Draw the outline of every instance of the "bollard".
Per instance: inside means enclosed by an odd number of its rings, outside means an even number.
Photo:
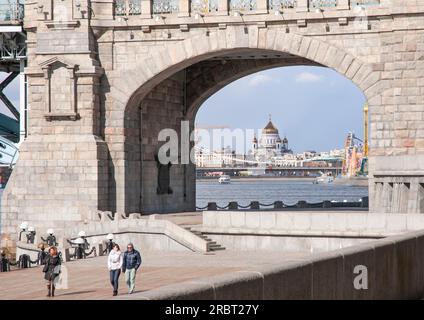
[[[325,200],[327,201],[323,201],[323,203],[322,207],[325,208],[331,208],[332,206],[332,205],[331,201]]]
[[[229,210],[238,210],[238,203],[234,201],[233,201],[229,203]]]
[[[104,244],[100,243],[98,245],[98,254],[99,256],[103,256],[104,254],[103,249],[103,245]]]
[[[274,201],[274,209],[283,209],[284,207],[283,201]]]
[[[284,206],[282,201],[275,201],[274,204],[274,209],[282,209]]]
[[[65,262],[67,262],[71,260],[70,257],[70,250],[71,249],[67,248],[63,251],[65,251]]]
[[[217,206],[216,202],[209,202],[207,206],[207,210],[212,211],[217,211]]]
[[[361,207],[368,208],[369,206],[369,197],[367,196],[368,197],[364,197],[360,198],[362,199],[361,203]]]
[[[251,201],[250,205],[250,209],[253,210],[258,210],[260,209],[260,205],[258,201]]]
[[[298,201],[297,205],[295,206],[298,208],[306,208],[308,207],[308,203],[305,201]]]

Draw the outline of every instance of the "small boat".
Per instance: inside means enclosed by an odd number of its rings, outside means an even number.
[[[222,184],[229,184],[231,180],[229,175],[222,175],[218,180],[219,183]]]
[[[334,178],[331,173],[322,173],[321,176],[317,177],[314,181],[313,183],[316,184],[325,184],[332,183],[334,182]]]

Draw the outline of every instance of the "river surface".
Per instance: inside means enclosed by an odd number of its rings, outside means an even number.
[[[198,180],[196,184],[196,207],[202,207],[206,206],[208,202],[216,202],[220,206],[225,206],[231,201],[236,201],[241,205],[247,205],[252,201],[258,201],[265,204],[269,204],[275,201],[282,201],[286,204],[291,205],[296,203],[301,200],[311,203],[320,202],[327,200],[344,201],[357,201],[362,197],[368,196],[368,187],[347,185],[329,184],[313,184],[312,181],[279,179],[253,179],[255,180],[246,179],[232,180],[230,184],[219,184],[216,178],[212,180]]]

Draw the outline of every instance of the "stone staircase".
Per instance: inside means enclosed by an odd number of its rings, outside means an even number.
[[[215,241],[214,241],[206,235],[199,231],[194,229],[190,226],[186,226],[183,228],[192,233],[200,238],[204,239],[208,244],[208,251],[214,251],[225,250],[226,248],[220,244],[219,244]]]

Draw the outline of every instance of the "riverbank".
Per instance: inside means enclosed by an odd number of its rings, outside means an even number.
[[[241,176],[233,176],[232,175],[231,180],[255,181],[282,181],[301,182],[299,181],[306,182],[313,182],[315,179],[315,177],[298,177],[276,176],[247,176],[249,177]],[[214,181],[214,180],[218,181],[218,177],[204,177],[200,178],[197,178],[196,181],[201,182]]]
[[[232,176],[231,179],[233,181],[276,181],[299,182],[314,182],[316,178],[314,177],[298,177],[276,176]],[[368,177],[352,177],[350,178],[336,178],[333,183],[336,185],[350,186],[359,187],[368,187]],[[195,179],[198,182],[203,182],[218,181],[218,177],[203,177]]]

